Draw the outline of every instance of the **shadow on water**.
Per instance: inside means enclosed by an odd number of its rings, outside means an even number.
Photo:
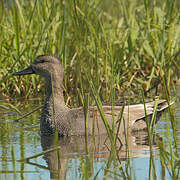
[[[18,105],[19,100],[15,102],[17,109],[12,106],[6,104],[5,100],[1,101],[1,106],[0,111],[1,115],[0,126],[0,155],[0,179],[47,179],[51,178],[72,179],[80,179],[87,178],[101,179],[104,177],[111,179],[115,178],[120,179],[127,178],[138,179],[138,177],[145,179],[149,178],[150,155],[150,148],[147,133],[143,132],[134,133],[129,136],[127,142],[122,136],[121,140],[123,145],[117,144],[118,150],[117,156],[114,160],[111,155],[110,144],[105,136],[88,137],[88,141],[85,141],[85,138],[81,137],[69,137],[59,138],[57,141],[55,137],[40,136],[39,123],[40,112],[38,111],[29,116],[17,121],[15,121],[20,115],[31,111],[41,105],[39,99],[34,99],[26,102],[21,101]],[[157,179],[169,179],[170,177],[168,170],[162,165],[158,144],[163,141],[167,150],[169,146],[168,141],[169,134],[167,128],[170,123],[168,119],[168,113],[166,110],[162,116],[156,127],[156,134],[154,137],[152,146],[154,162]],[[179,155],[180,143],[180,91],[178,90],[176,95],[177,99],[174,105],[176,120],[175,124],[177,135],[178,153]]]

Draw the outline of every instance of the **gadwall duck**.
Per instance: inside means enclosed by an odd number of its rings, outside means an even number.
[[[30,66],[23,70],[15,73],[13,75],[37,74],[44,77],[45,81],[46,93],[46,97],[42,112],[40,123],[40,128],[42,136],[43,135],[53,134],[57,129],[59,135],[67,136],[76,135],[85,135],[88,131],[88,136],[93,134],[97,135],[106,133],[106,129],[96,106],[90,106],[88,110],[88,123],[85,129],[85,121],[83,107],[70,109],[65,105],[62,86],[64,73],[63,68],[60,62],[56,57],[49,55],[39,55]],[[124,106],[123,115],[122,125],[120,125],[120,133],[124,131],[126,127],[132,131],[136,131],[146,129],[145,115],[144,104],[137,104],[133,105]],[[111,110],[112,110],[111,106],[103,106],[103,110],[107,119],[111,126],[112,117]],[[152,116],[155,103],[154,101],[145,104],[146,109],[146,113],[148,116]],[[157,109],[159,113],[168,107],[166,100],[159,100]],[[115,119],[118,119],[118,115],[122,108],[122,106],[114,106],[114,115]]]

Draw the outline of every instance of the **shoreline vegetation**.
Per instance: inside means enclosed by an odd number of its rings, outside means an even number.
[[[38,76],[13,77],[12,73],[22,69],[28,66],[33,61],[36,56],[43,54],[50,54],[59,58],[62,62],[65,71],[64,88],[67,104],[78,104],[80,98],[80,92],[90,93],[90,88],[86,74],[90,73],[93,78],[94,84],[102,100],[108,102],[110,100],[112,88],[115,92],[115,99],[122,100],[121,98],[127,96],[140,96],[142,88],[146,97],[147,96],[166,93],[163,87],[164,80],[168,91],[174,84],[174,82],[180,78],[180,17],[179,13],[180,3],[174,0],[152,1],[148,0],[140,1],[136,1],[116,0],[112,2],[108,0],[102,1],[97,0],[89,1],[78,0],[54,1],[47,0],[43,1],[36,0],[30,1],[1,1],[0,6],[1,17],[0,24],[0,40],[1,88],[1,94],[8,96],[26,96],[35,95],[39,92],[43,92],[42,84]]]

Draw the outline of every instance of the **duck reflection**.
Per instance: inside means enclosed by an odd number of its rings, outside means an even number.
[[[108,136],[90,136],[86,137],[82,136],[82,137],[75,136],[67,137],[60,137],[58,138],[54,136],[41,136],[41,143],[43,151],[46,151],[55,148],[55,150],[50,152],[45,153],[43,157],[47,164],[48,168],[50,172],[50,178],[61,179],[65,179],[68,166],[73,159],[85,160],[86,164],[88,162],[89,173],[93,172],[93,164],[96,162],[101,162],[108,159],[110,155],[110,150],[111,145]],[[117,156],[119,161],[124,161],[132,157],[142,157],[149,156],[148,153],[143,153],[149,151],[149,141],[147,132],[143,131],[139,131],[137,132],[133,132],[131,135],[125,136],[118,141],[116,147],[118,150]],[[156,149],[156,141],[161,139],[156,135],[154,135],[153,144],[153,148]]]

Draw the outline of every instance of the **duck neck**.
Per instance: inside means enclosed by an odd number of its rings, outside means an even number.
[[[56,108],[57,105],[59,109],[60,105],[61,107],[65,107],[64,97],[63,95],[62,80],[54,77],[52,78],[47,78],[46,81],[46,102],[49,102],[51,106],[53,104],[54,104]]]

